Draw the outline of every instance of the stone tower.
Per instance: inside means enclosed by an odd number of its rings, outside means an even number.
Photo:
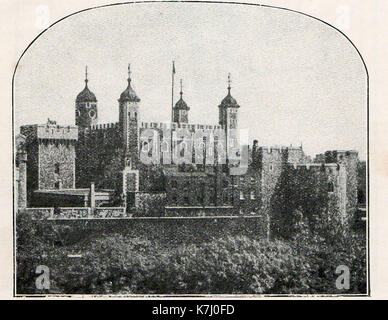
[[[74,126],[58,126],[55,121],[48,120],[47,124],[39,125],[31,125],[21,126],[20,133],[26,137],[25,148],[27,155],[27,202],[30,203],[32,194],[36,190],[75,189],[75,146],[78,140],[78,127]]]
[[[97,124],[98,115],[97,110],[97,101],[96,97],[93,92],[90,91],[88,87],[88,77],[87,68],[86,66],[85,77],[85,87],[77,96],[75,106],[76,104],[75,117],[75,124],[81,129]]]
[[[173,122],[182,123],[188,123],[188,112],[190,109],[186,103],[183,99],[183,91],[182,78],[180,81],[181,88],[180,93],[180,98],[175,105],[173,109]]]
[[[128,83],[127,88],[123,91],[118,100],[119,104],[119,122],[120,130],[123,140],[123,144],[125,156],[125,165],[128,166],[134,165],[137,166],[135,162],[138,156],[138,128],[139,106],[140,99],[135,92],[131,86],[131,74],[130,65],[128,65]]]
[[[27,207],[27,155],[25,143],[27,138],[23,135],[19,134],[16,138],[16,169],[17,167],[16,174],[16,191],[17,197],[16,202],[17,208],[23,208]]]
[[[238,139],[239,139],[237,130],[238,128],[238,110],[240,107],[235,99],[231,95],[231,77],[229,73],[228,78],[228,93],[219,106],[219,123],[222,127],[225,132],[226,140],[226,144],[225,149],[227,153],[227,165],[232,163],[238,148],[239,144]]]
[[[219,106],[219,123],[225,130],[232,129],[237,129],[238,127],[238,110],[240,107],[237,102],[231,95],[231,78],[229,73],[228,78],[228,93],[226,97],[224,98]]]
[[[357,208],[357,190],[358,186],[357,175],[357,168],[359,160],[358,157],[358,152],[353,150],[335,150],[331,151],[326,151],[324,157],[325,155],[325,163],[336,163],[345,169],[344,178],[340,183],[341,195],[345,202],[344,205],[346,210],[347,218],[352,218]]]

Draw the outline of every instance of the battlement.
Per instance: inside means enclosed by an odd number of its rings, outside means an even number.
[[[357,158],[358,156],[358,152],[354,150],[330,150],[332,151],[327,151],[323,154],[320,154],[316,156],[315,161],[317,162],[322,160],[327,163],[336,163],[344,159],[345,158]]]
[[[141,122],[141,126],[140,127],[144,129],[148,128],[163,129],[170,129],[174,130],[179,128],[186,129],[193,131],[201,129],[208,129],[213,130],[218,129],[222,129],[222,125],[216,125],[196,124],[178,123],[172,122],[174,123],[166,123],[146,122]]]
[[[295,164],[289,163],[288,165],[296,170],[306,170],[319,171],[324,169],[325,172],[334,172],[334,170],[339,170],[340,168],[340,166],[338,164],[334,163],[317,163],[299,164]]]
[[[115,123],[111,123],[99,124],[93,125],[87,128],[85,128],[85,132],[99,131],[107,129],[117,128],[119,127],[119,123],[117,122]]]
[[[27,125],[21,127],[21,133],[25,135],[30,139],[59,140],[71,140],[78,141],[78,126],[62,126],[54,124],[46,124],[40,125],[36,124],[34,125]]]
[[[296,147],[288,146],[290,147],[284,146],[269,146],[271,147],[265,146],[261,146],[257,149],[263,153],[269,154],[278,153],[282,153],[286,151],[302,151],[302,147]]]

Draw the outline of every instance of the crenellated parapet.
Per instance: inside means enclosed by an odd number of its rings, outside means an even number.
[[[86,129],[87,132],[99,131],[109,129],[119,128],[119,123],[117,122],[113,123],[109,123],[99,124],[93,125],[87,128]]]
[[[78,140],[78,126],[63,126],[50,124],[46,124],[40,125],[36,124],[34,125],[30,125],[22,126],[20,130],[22,134],[26,136],[27,140],[32,140],[36,139],[43,140],[74,141]]]
[[[121,138],[120,125],[117,121],[116,123],[111,123],[99,124],[87,127],[80,131],[80,144],[87,144],[89,149],[95,147],[108,144],[113,146],[118,147],[122,144]]]
[[[180,129],[188,129],[189,131],[202,130],[209,130],[222,129],[222,126],[220,125],[197,124],[179,123],[174,123],[176,122],[171,123],[153,122],[141,122],[140,124],[140,128],[143,129],[169,129],[173,130]]]
[[[264,146],[258,146],[257,139],[253,143],[252,151],[250,156],[252,168],[261,169],[265,170],[267,166],[271,171],[274,166],[282,167],[281,166],[286,163],[290,163],[301,164],[311,162],[311,161],[304,153],[302,147],[284,146],[274,146],[270,147]]]
[[[296,170],[302,170],[321,171],[331,173],[340,169],[340,165],[339,164],[331,163],[310,163],[304,164],[288,163],[289,167],[290,167]]]

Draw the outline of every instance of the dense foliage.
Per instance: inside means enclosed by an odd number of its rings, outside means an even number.
[[[283,170],[271,201],[272,205],[271,229],[273,236],[285,239],[289,239],[299,232],[298,226],[302,220],[307,223],[310,230],[314,232],[323,225],[331,226],[338,225],[338,221],[331,221],[327,215],[334,217],[339,216],[337,210],[329,209],[330,205],[330,201],[327,190],[328,183],[327,176],[324,171],[320,170],[316,171],[304,169],[300,170],[294,170],[291,166],[286,166]]]
[[[323,237],[312,234],[307,222],[300,220],[294,228],[299,231],[290,239],[273,239],[269,241],[253,234],[239,235],[217,233],[210,241],[200,236],[196,239],[194,234],[179,243],[144,232],[135,237],[119,230],[110,230],[97,236],[91,236],[70,226],[34,223],[26,215],[19,215],[17,223],[17,293],[41,293],[35,286],[35,270],[37,265],[47,265],[50,269],[51,288],[46,292],[55,293],[132,294],[175,294],[196,293],[201,294],[212,293],[235,294],[308,293],[365,293],[366,285],[365,235],[353,232],[343,235],[337,234],[337,238],[327,237],[333,240],[329,242]],[[335,285],[336,276],[335,269],[340,265],[347,265],[351,272],[351,285],[349,290],[338,290]]]

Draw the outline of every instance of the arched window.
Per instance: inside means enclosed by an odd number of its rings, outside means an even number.
[[[334,184],[331,182],[329,182],[328,185],[328,192],[334,192]]]

